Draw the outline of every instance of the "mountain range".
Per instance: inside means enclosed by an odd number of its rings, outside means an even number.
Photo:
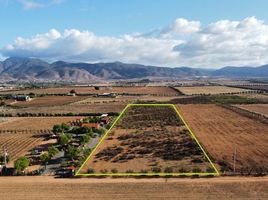
[[[214,70],[209,70],[186,67],[177,67],[173,68],[169,67],[164,67],[148,66],[137,64],[128,64],[119,62],[105,63],[96,63],[92,64],[86,63],[71,63],[62,61],[58,61],[53,63],[49,63],[39,59],[33,58],[26,58],[12,57],[0,62],[0,82],[13,81],[20,81],[24,82],[31,81],[38,81],[42,82],[49,81],[82,82],[88,82],[104,80],[140,79],[145,78],[171,78],[175,79],[207,76],[208,77],[246,78],[268,78],[268,65],[265,65],[257,67],[226,67]]]

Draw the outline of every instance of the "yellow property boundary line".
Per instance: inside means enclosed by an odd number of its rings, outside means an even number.
[[[75,174],[75,176],[90,176],[94,177],[101,176],[150,176],[195,176],[193,175],[202,176],[219,176],[220,174],[219,172],[213,163],[200,143],[197,139],[195,135],[186,122],[174,104],[128,104],[122,111],[120,114],[113,123],[111,127],[108,129],[99,142]],[[172,107],[176,112],[179,118],[181,119],[185,126],[187,128],[191,135],[190,135],[195,141],[200,148],[207,160],[214,170],[216,172],[204,172],[196,173],[192,172],[180,173],[103,173],[81,174],[80,172],[97,149],[106,137],[126,111],[129,107],[133,107],[131,106],[155,106]]]

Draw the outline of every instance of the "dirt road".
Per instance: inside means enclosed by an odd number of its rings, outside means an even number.
[[[253,177],[249,178],[223,177],[208,179],[204,178],[198,179],[183,178],[177,179],[169,179],[167,180],[162,178],[144,179],[123,178],[114,179],[110,178],[96,179],[85,178],[79,179],[56,179],[44,176],[45,177],[0,177],[0,199],[3,200],[17,199],[15,200],[28,199],[26,200],[36,199],[40,200],[45,199],[53,200],[54,199],[93,199],[106,200],[111,199],[115,200],[154,199],[222,199],[268,199],[268,177],[263,177],[257,178]]]

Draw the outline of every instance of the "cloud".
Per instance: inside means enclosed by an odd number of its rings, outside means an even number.
[[[268,63],[268,26],[265,22],[254,17],[250,17],[239,21],[221,20],[202,27],[200,22],[196,21],[190,21],[180,18],[170,25],[165,28],[161,28],[148,33],[143,33],[127,34],[119,37],[99,36],[89,31],[82,31],[75,29],[68,29],[62,32],[52,29],[46,33],[36,35],[31,38],[23,38],[19,37],[12,43],[5,46],[0,52],[5,57],[15,56],[36,57],[52,61],[58,60],[92,62],[101,62],[120,61],[130,63],[137,63],[162,66],[183,66],[206,67],[220,67],[230,65],[240,66],[243,65],[258,65]]]
[[[19,3],[22,4],[23,8],[26,10],[36,9],[39,8],[48,7],[53,5],[60,4],[64,1],[62,0],[49,0],[45,1],[39,0],[18,0]]]

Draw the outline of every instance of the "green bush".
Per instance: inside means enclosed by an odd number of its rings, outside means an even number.
[[[17,159],[14,163],[14,167],[18,172],[22,172],[23,171],[29,166],[30,162],[28,158],[24,157],[21,157]]]

